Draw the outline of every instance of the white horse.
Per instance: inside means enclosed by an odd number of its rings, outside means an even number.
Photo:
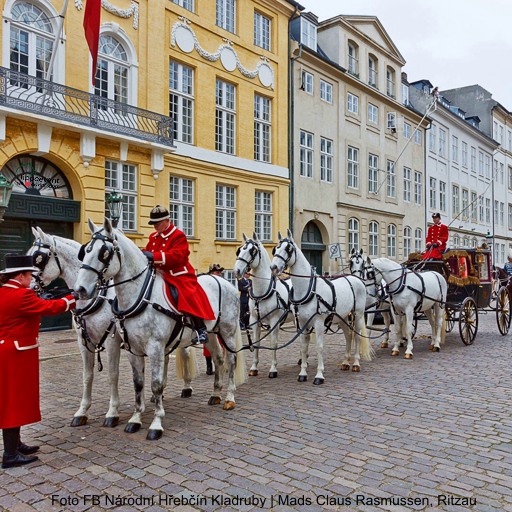
[[[116,290],[116,300],[112,308],[125,346],[130,352],[136,398],[135,410],[124,431],[137,432],[141,426],[141,417],[145,409],[144,396],[144,356],[148,357],[151,370],[151,386],[155,402],[155,414],[146,438],[153,440],[160,438],[163,432],[162,420],[165,414],[162,399],[165,382],[167,353],[177,344],[189,345],[191,339],[197,335],[196,331],[187,325],[180,327],[181,316],[171,311],[172,306],[165,295],[167,285],[159,273],[155,274],[141,250],[119,230],[113,228],[109,220],[105,219],[102,230],[89,219],[89,228],[93,236],[84,253],[83,263],[75,283],[75,289],[83,299],[93,296],[99,283],[112,279]],[[227,366],[229,383],[223,409],[234,409],[236,384],[241,384],[245,378],[245,366],[241,349],[241,336],[238,319],[239,313],[239,299],[237,291],[228,281],[209,275],[197,277],[208,298],[217,320],[205,322],[209,332],[207,346],[215,363],[214,391],[208,403],[212,405],[220,403],[224,374]],[[226,348],[226,354],[217,340],[218,335]],[[178,332],[177,341],[173,340],[173,332]]]
[[[298,329],[303,330],[301,344],[301,368],[299,382],[307,381],[307,369],[310,328],[314,328],[316,334],[317,356],[317,372],[313,384],[322,384],[324,380],[323,338],[326,321],[339,325],[345,334],[346,344],[345,358],[341,366],[342,370],[350,369],[352,342],[355,338],[354,360],[351,371],[360,372],[360,359],[371,360],[373,351],[366,335],[364,318],[366,298],[366,289],[361,280],[354,276],[343,276],[330,281],[317,275],[293,239],[292,233],[288,230],[286,239],[278,235],[279,244],[274,248],[274,257],[271,263],[271,269],[276,274],[282,273],[289,266],[293,288],[293,293],[290,301],[296,309]]]
[[[244,245],[237,250],[237,259],[234,266],[235,277],[239,280],[250,267],[252,285],[249,295],[250,322],[256,342],[252,365],[249,371],[250,376],[258,376],[259,350],[262,324],[270,325],[270,346],[272,350],[272,360],[268,378],[277,378],[277,350],[280,325],[286,321],[293,320],[293,316],[290,312],[288,285],[272,274],[270,267],[270,257],[254,232],[252,239],[243,234]]]
[[[364,250],[362,249],[358,252],[354,247],[351,251],[349,259],[349,269],[351,273],[362,279],[365,284],[367,292],[366,306],[367,318],[367,328],[373,324],[375,313],[371,311],[378,309],[382,315],[385,325],[384,338],[381,344],[381,348],[387,348],[389,343],[391,319],[391,310],[388,302],[381,292],[381,286],[377,284],[374,273],[371,266],[367,266],[367,259],[364,255]]]
[[[380,258],[372,260],[368,258],[367,265],[372,265],[375,270],[375,277],[379,283],[383,279],[387,284],[387,291],[394,313],[396,339],[391,355],[395,356],[399,355],[399,346],[403,336],[407,339],[407,345],[404,358],[409,359],[413,358],[413,349],[412,336],[414,315],[423,311],[428,319],[432,329],[432,337],[430,349],[437,352],[440,350],[440,343],[444,342],[445,330],[445,322],[444,307],[447,295],[447,283],[443,276],[434,271],[414,272],[397,263],[386,258]]]
[[[73,311],[74,315],[74,325],[78,338],[78,345],[81,353],[83,366],[83,392],[80,406],[74,415],[71,426],[81,426],[87,424],[89,410],[92,400],[92,390],[94,374],[95,357],[101,349],[100,342],[108,327],[112,318],[112,314],[109,301],[113,300],[115,296],[113,289],[108,289],[101,294],[97,295],[91,301],[77,300],[77,309]],[[41,269],[36,279],[43,288],[59,277],[63,279],[68,286],[73,285],[77,277],[80,262],[77,257],[81,245],[73,240],[57,236],[49,236],[39,228],[31,228],[35,238],[34,244],[26,254],[34,256],[35,265]],[[113,337],[107,336],[102,346],[106,350],[108,361],[108,371],[110,390],[110,404],[103,425],[107,427],[116,427],[119,422],[119,398],[118,387],[120,348],[121,340],[117,334]]]

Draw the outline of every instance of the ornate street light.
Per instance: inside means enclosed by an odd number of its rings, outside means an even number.
[[[115,190],[106,196],[106,201],[113,227],[117,229],[118,222],[122,215],[123,205],[123,197],[120,193],[119,195]]]
[[[12,191],[12,186],[3,175],[0,175],[0,222],[3,222],[3,217],[6,209],[7,209],[10,199]]]

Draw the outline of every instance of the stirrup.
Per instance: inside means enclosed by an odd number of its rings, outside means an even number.
[[[192,345],[202,344],[206,344],[208,340],[208,333],[206,329],[204,328],[200,328],[196,330],[197,335],[191,340]]]

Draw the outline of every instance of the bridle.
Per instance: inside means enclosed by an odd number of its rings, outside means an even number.
[[[364,263],[364,259],[358,251],[355,255],[350,258],[349,263],[349,268],[352,275],[354,275],[359,274],[359,278],[363,280],[365,279],[365,271],[367,267]],[[357,264],[360,268],[354,269],[354,268]],[[360,266],[360,264],[362,261],[364,265]]]
[[[83,269],[92,271],[97,275],[99,287],[104,286],[108,286],[104,277],[115,254],[117,255],[120,264],[121,266],[121,257],[119,248],[117,238],[108,236],[102,233],[103,229],[93,234],[91,240],[87,243],[82,245],[78,254],[78,259],[83,262],[85,255],[93,250],[95,242],[99,240],[103,243],[98,254],[98,261],[105,266],[101,271],[91,266],[83,263],[80,268]],[[113,245],[111,246],[107,245],[107,242]]]
[[[39,272],[33,275],[34,279],[36,282],[36,290],[39,294],[44,291],[46,286],[42,280],[41,275],[44,271],[51,257],[54,257],[59,270],[59,274],[62,274],[62,267],[57,253],[55,249],[56,245],[55,238],[53,241],[53,245],[45,242],[41,238],[37,238],[32,245],[37,248],[32,255],[34,266],[38,268]],[[40,249],[47,249],[49,252],[44,252]]]
[[[272,255],[280,259],[284,262],[284,267],[286,268],[290,262],[291,258],[295,253],[295,248],[294,244],[291,239],[286,238],[282,238],[279,242],[277,246],[272,249]],[[287,244],[285,248],[286,253],[286,257],[281,256],[277,251],[286,241]]]
[[[252,264],[255,260],[258,255],[261,261],[261,251],[259,245],[252,239],[247,239],[243,245],[236,250],[237,261],[241,261],[247,265],[242,274],[250,268]],[[247,249],[249,250],[250,259],[248,260],[240,256],[241,251]]]

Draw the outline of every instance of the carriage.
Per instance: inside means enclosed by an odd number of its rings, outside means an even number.
[[[495,312],[498,330],[503,336],[508,333],[511,321],[510,305],[512,292],[512,282],[508,280],[506,275],[493,267],[491,251],[485,244],[477,248],[462,248],[448,249],[443,255],[443,260],[419,261],[420,255],[411,255],[405,266],[416,271],[427,270],[432,270],[442,274],[448,284],[448,291],[445,305],[446,325],[446,332],[451,332],[458,321],[460,337],[464,344],[469,345],[474,342],[478,329],[478,311]]]

